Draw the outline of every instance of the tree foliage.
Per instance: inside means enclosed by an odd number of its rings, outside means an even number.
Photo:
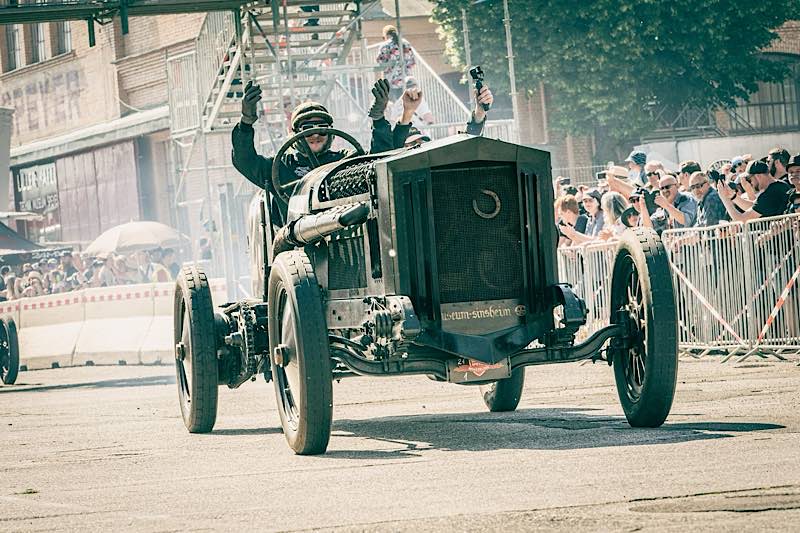
[[[736,98],[746,98],[757,89],[758,81],[778,81],[785,75],[785,67],[761,52],[777,38],[776,29],[800,12],[800,0],[762,0],[756,3],[739,0],[509,0],[518,92],[535,90],[543,80],[549,92],[551,125],[558,130],[579,134],[602,128],[613,138],[628,139],[654,127],[656,114],[662,109],[678,109],[687,104],[703,108],[734,106]],[[501,92],[509,90],[502,0],[488,0],[473,6],[473,0],[434,0],[434,21],[440,25],[450,63],[461,69],[465,66],[461,8],[466,10],[473,64],[482,64],[490,84]]]

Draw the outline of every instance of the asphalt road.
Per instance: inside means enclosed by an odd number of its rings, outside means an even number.
[[[172,367],[85,367],[21,373],[16,386],[0,388],[0,531],[78,530],[83,531],[261,530],[420,531],[611,531],[800,530],[800,368],[795,363],[751,362],[725,365],[710,360],[681,360],[676,403],[664,428],[637,431],[627,426],[617,399],[610,367],[570,364],[528,368],[525,395],[515,413],[495,414],[486,412],[477,389],[433,382],[424,378],[350,379],[334,385],[336,423],[327,455],[302,458],[291,453],[279,428],[272,384],[248,383],[238,390],[221,389],[216,431],[207,435],[189,435],[180,418]]]

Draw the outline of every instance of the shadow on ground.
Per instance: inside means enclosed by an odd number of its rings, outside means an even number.
[[[334,420],[332,440],[354,437],[398,444],[404,448],[386,451],[348,450],[331,450],[326,456],[357,459],[372,458],[395,458],[419,455],[418,451],[424,449],[479,451],[498,449],[562,450],[591,448],[666,444],[711,439],[728,438],[740,433],[781,429],[785,426],[770,423],[720,422],[665,423],[661,428],[638,429],[630,427],[624,417],[590,414],[591,409],[545,408],[541,409],[525,409],[510,413],[480,413],[396,416],[362,420]]]
[[[18,383],[13,386],[5,386],[0,389],[0,394],[7,393],[20,393],[53,391],[57,390],[80,389],[117,388],[149,386],[158,385],[170,385],[175,384],[176,380],[174,373],[167,375],[151,376],[132,378],[126,378],[74,383],[50,385],[45,385],[34,383]]]

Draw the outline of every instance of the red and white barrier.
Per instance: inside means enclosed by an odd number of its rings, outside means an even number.
[[[173,318],[174,296],[174,283],[160,283],[153,286],[153,319],[147,332],[144,337],[139,349],[139,361],[144,364],[171,363],[174,357]]]
[[[84,326],[76,343],[73,364],[80,365],[90,361],[97,363],[116,363],[121,360],[130,363],[138,363],[141,344],[151,325],[153,318],[153,284],[136,285],[87,289],[83,290],[85,317]]]
[[[84,310],[83,295],[77,292],[21,299],[17,301],[19,308],[19,317],[17,321],[20,347],[24,347],[25,364],[30,368],[50,368],[54,362],[64,367],[72,364],[74,350],[84,324]]]
[[[170,363],[174,354],[173,326],[174,284],[170,282],[86,289],[79,291],[4,302],[0,302],[0,313],[14,317],[19,327],[21,363],[30,369],[49,368],[55,363],[61,366],[83,365],[89,362],[100,364],[116,364],[121,361],[132,364]],[[210,280],[214,304],[225,302],[226,289],[225,280]]]

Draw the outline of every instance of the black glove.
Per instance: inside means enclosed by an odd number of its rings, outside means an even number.
[[[259,85],[254,84],[252,80],[247,82],[242,102],[242,115],[241,122],[248,124],[253,124],[258,118],[257,105],[261,98],[261,90]]]
[[[389,101],[390,86],[388,81],[384,79],[378,79],[375,83],[372,89],[372,93],[375,99],[373,104],[368,113],[369,117],[374,120],[378,120],[384,117],[384,113]]]

